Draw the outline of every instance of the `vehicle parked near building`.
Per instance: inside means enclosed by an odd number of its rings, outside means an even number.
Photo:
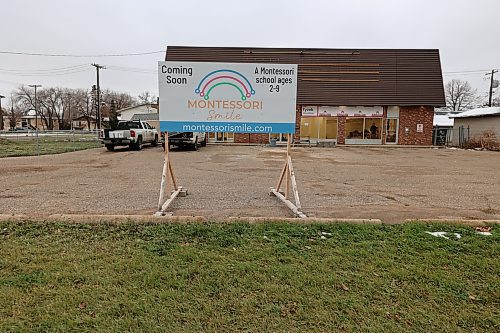
[[[143,144],[149,143],[153,146],[156,146],[158,142],[158,134],[157,130],[146,122],[142,121],[120,121],[116,130],[104,129],[100,129],[99,138],[101,142],[109,151],[113,151],[116,146],[129,146],[131,149],[140,150]]]
[[[31,127],[18,127],[10,129],[9,130],[9,131],[23,133],[30,133],[35,131],[35,129]]]
[[[205,132],[169,132],[169,145],[178,147],[182,149],[187,147],[192,149],[197,150],[199,146],[206,146],[207,141]],[[165,148],[165,139],[163,133],[161,139],[162,143],[162,147]]]

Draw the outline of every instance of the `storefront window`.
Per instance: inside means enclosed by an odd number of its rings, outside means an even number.
[[[386,129],[386,143],[397,143],[397,137],[398,123],[398,119],[394,118],[389,118],[388,120],[387,118]]]
[[[346,139],[359,140],[381,140],[382,124],[382,118],[346,118],[346,127],[345,131]]]
[[[365,118],[364,137],[366,139],[381,139],[382,123],[382,119],[372,118]]]
[[[233,142],[234,140],[234,133],[216,132],[209,132],[208,134],[208,138],[209,142]]]
[[[301,117],[300,135],[302,139],[311,139],[315,140],[320,139],[337,139],[337,117]]]
[[[271,133],[269,136],[269,140],[274,139],[278,142],[286,142],[287,140],[287,134],[279,133]]]
[[[364,119],[365,118],[347,118],[346,121],[345,131],[346,139],[358,139],[362,140],[363,139]]]

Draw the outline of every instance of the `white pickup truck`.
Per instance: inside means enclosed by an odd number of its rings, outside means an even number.
[[[157,145],[159,139],[157,130],[146,122],[142,121],[120,121],[116,130],[102,129],[99,134],[100,141],[109,151],[113,151],[116,146],[129,146],[131,149],[140,150],[145,143],[149,143],[153,146]]]

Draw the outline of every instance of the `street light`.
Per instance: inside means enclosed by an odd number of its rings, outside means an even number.
[[[0,130],[3,130],[4,128],[3,109],[2,111],[1,100],[6,97],[2,95],[0,95]]]
[[[39,150],[38,131],[38,119],[37,114],[38,116],[37,109],[37,87],[41,87],[41,85],[37,85],[36,84],[27,86],[32,87],[34,88],[35,97],[35,101],[34,105],[35,109],[35,131],[36,135],[37,151],[37,155],[39,155]]]

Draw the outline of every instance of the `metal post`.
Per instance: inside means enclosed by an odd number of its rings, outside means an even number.
[[[37,87],[41,87],[41,85],[33,84],[35,85],[29,85],[29,87],[33,87],[34,88],[35,98],[34,106],[35,108],[35,127],[36,141],[36,145],[37,155],[41,154],[40,153],[39,148],[38,126],[38,119],[37,100]]]
[[[1,100],[6,97],[2,95],[0,95],[0,130],[3,130],[4,128],[4,127],[3,110],[1,104]]]
[[[485,74],[487,75],[491,75],[490,81],[489,98],[488,106],[491,107],[492,103],[493,86],[494,84],[494,74],[498,72],[498,70],[492,70],[491,73]]]
[[[71,93],[67,92],[69,93],[67,94],[69,102],[68,103],[68,113],[69,113],[68,115],[70,123],[70,131],[74,128],[72,127],[71,110]]]

